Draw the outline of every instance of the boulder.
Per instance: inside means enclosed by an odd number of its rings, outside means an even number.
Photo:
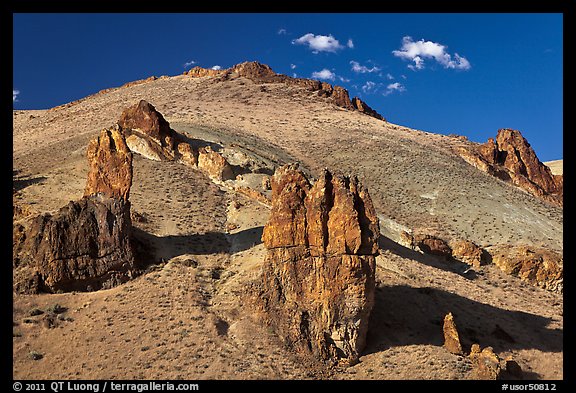
[[[198,152],[191,147],[189,143],[183,142],[179,142],[177,145],[177,151],[179,156],[179,160],[183,163],[190,166],[198,166]]]
[[[502,372],[502,368],[500,362],[500,358],[493,351],[492,347],[487,347],[481,350],[479,344],[473,344],[471,348],[471,352],[469,356],[472,363],[472,375],[475,379],[484,380],[496,380],[500,378]]]
[[[169,124],[164,118],[161,113],[156,110],[154,106],[142,99],[140,102],[124,110],[118,122],[118,124],[127,137],[134,132],[151,140],[168,152],[174,152],[176,138],[175,131],[171,129]]]
[[[450,243],[450,247],[452,251],[452,257],[457,260],[472,266],[479,269],[484,262],[484,250],[477,245],[471,241],[459,239]]]
[[[264,229],[262,238],[267,250],[267,256],[262,270],[262,298],[265,320],[286,343],[300,353],[309,354],[326,361],[346,365],[355,364],[365,344],[369,316],[374,302],[375,282],[375,257],[377,250],[378,221],[369,194],[356,178],[335,177],[326,169],[312,187],[305,175],[294,165],[287,165],[278,169],[271,180],[272,190],[272,205],[270,218]]]
[[[211,146],[205,146],[207,147],[200,148],[198,152],[198,168],[204,172],[213,179],[221,181],[232,180],[235,178],[233,168],[221,154],[212,150]]]
[[[86,196],[101,194],[111,198],[121,198],[127,201],[129,196],[129,191],[132,184],[133,169],[132,164],[132,154],[127,145],[124,137],[118,128],[103,129],[98,137],[90,141],[87,150],[87,155],[90,168],[84,194]]]
[[[385,121],[384,117],[380,115],[380,114],[359,98],[358,97],[354,97],[351,102],[353,107],[360,112],[372,117]]]
[[[424,253],[434,255],[441,256],[449,259],[452,255],[452,250],[446,241],[432,235],[426,234],[414,234],[414,245]]]
[[[523,281],[541,288],[556,292],[563,292],[563,259],[562,255],[553,251],[542,248],[533,247],[525,245],[499,245],[489,250],[493,263],[503,271],[508,274],[519,277]]]

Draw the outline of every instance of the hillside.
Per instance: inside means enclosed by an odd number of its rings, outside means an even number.
[[[154,162],[135,154],[131,200],[134,225],[143,239],[155,247],[148,273],[115,288],[93,292],[29,295],[14,295],[14,377],[20,379],[96,378],[273,379],[311,378],[360,379],[471,379],[471,364],[467,357],[452,355],[442,347],[442,318],[452,311],[465,339],[495,348],[500,357],[513,356],[528,378],[562,379],[563,295],[535,287],[507,274],[491,264],[470,270],[402,246],[402,232],[426,232],[445,239],[466,239],[488,250],[501,244],[524,245],[563,253],[563,210],[468,164],[458,153],[458,149],[472,144],[465,139],[410,129],[341,106],[301,86],[236,77],[178,75],[152,79],[99,93],[74,103],[47,110],[13,111],[13,176],[16,200],[32,213],[51,212],[82,196],[89,166],[85,156],[89,140],[117,121],[125,108],[144,100],[151,102],[177,132],[215,148],[231,162],[249,161],[262,168],[261,173],[248,173],[235,180],[215,182],[199,171],[174,162]],[[328,368],[317,362],[303,363],[244,307],[253,295],[248,288],[257,280],[267,252],[260,238],[271,208],[234,190],[237,186],[260,184],[266,175],[288,162],[298,162],[303,171],[316,179],[325,166],[338,173],[357,175],[369,191],[381,225],[380,254],[376,259],[376,298],[361,362],[348,368]],[[55,327],[27,314],[34,308],[45,309],[56,302],[67,308],[69,320],[58,320]],[[30,360],[30,350],[43,353],[43,360]]]

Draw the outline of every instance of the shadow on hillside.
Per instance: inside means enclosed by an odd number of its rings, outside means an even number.
[[[183,133],[179,131],[177,131],[180,135],[181,140],[184,142],[188,143],[194,150],[198,150],[200,148],[209,146],[214,151],[218,152],[222,150],[223,146],[217,143],[215,143],[207,141],[200,139],[192,138]]]
[[[403,258],[410,259],[429,266],[460,275],[465,278],[470,279],[475,279],[479,275],[473,270],[469,269],[470,265],[459,261],[453,258],[449,258],[428,254],[423,254],[419,252],[403,246],[397,243],[385,236],[381,235],[379,236],[378,243],[380,249],[387,250]]]
[[[44,182],[47,178],[43,176],[33,177],[28,178],[24,177],[20,178],[15,178],[14,176],[19,172],[17,171],[13,171],[13,190],[16,191],[20,191],[25,188],[31,185]]]
[[[250,228],[233,234],[229,234],[218,232],[210,232],[198,234],[186,235],[178,235],[158,236],[147,232],[139,228],[133,227],[133,238],[137,249],[138,259],[149,261],[149,263],[156,263],[186,254],[199,255],[206,255],[222,253],[235,253],[249,249],[261,243],[261,239],[263,227]]]
[[[399,285],[378,287],[375,296],[375,303],[370,319],[365,353],[375,353],[394,347],[419,344],[443,346],[443,318],[448,312],[452,312],[460,335],[464,351],[469,352],[472,343],[479,343],[481,347],[492,346],[496,353],[509,350],[536,349],[545,352],[563,352],[563,329],[547,329],[550,318],[518,311],[505,310],[438,289],[426,287],[420,288]]]

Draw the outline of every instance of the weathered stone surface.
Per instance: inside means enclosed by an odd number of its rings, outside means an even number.
[[[562,255],[550,250],[522,245],[510,246],[512,245],[500,245],[490,249],[490,252],[493,263],[506,273],[519,277],[523,281],[548,290],[558,292],[563,292],[563,259]]]
[[[456,240],[450,243],[450,247],[452,251],[452,257],[459,261],[463,262],[467,264],[471,265],[476,268],[480,268],[484,261],[484,253],[482,248],[481,248],[473,242],[466,240],[459,239],[461,240]]]
[[[458,148],[458,153],[469,163],[481,170],[517,186],[534,195],[552,203],[561,205],[563,201],[563,178],[553,175],[550,169],[539,160],[531,146],[519,131],[510,129],[500,129],[495,140],[491,137],[485,144],[471,144],[467,147]]]
[[[450,352],[454,354],[462,355],[463,351],[456,325],[453,317],[452,313],[448,313],[444,319],[443,327],[444,343],[444,347]]]
[[[414,243],[415,247],[419,248],[423,253],[440,256],[448,258],[452,257],[452,251],[447,242],[439,238],[432,235],[426,234],[414,234]]]
[[[268,252],[262,273],[262,298],[266,322],[293,348],[302,353],[311,354],[326,361],[350,364],[356,362],[365,344],[369,315],[374,303],[376,238],[378,232],[378,221],[367,191],[355,178],[334,177],[326,169],[312,187],[301,171],[294,165],[287,165],[278,169],[272,178],[272,206],[270,218],[263,231],[263,240]]]
[[[179,142],[177,145],[177,151],[179,155],[179,160],[185,164],[191,166],[197,166],[198,162],[198,152],[191,147],[189,143],[183,142]]]
[[[109,287],[129,279],[136,271],[131,242],[131,228],[129,192],[132,181],[132,156],[126,144],[123,136],[118,129],[102,130],[98,137],[90,142],[87,152],[90,168],[84,197],[78,201],[73,201],[53,214],[47,213],[25,219],[15,224],[13,234],[13,267],[14,291],[27,293],[84,290],[91,290]]]
[[[140,102],[124,110],[118,122],[118,124],[126,136],[133,134],[147,139],[155,143],[167,154],[173,156],[177,137],[175,131],[171,129],[169,124],[164,118],[161,113],[156,110],[154,106],[142,99]]]
[[[148,159],[155,161],[160,161],[169,159],[159,146],[147,139],[147,138],[132,134],[127,137],[126,140],[127,145],[132,152],[139,154]]]
[[[14,244],[14,265],[16,269],[21,266],[27,267],[30,271],[24,278],[15,274],[15,289],[21,292],[91,290],[109,287],[131,278],[135,270],[134,260],[130,239],[131,232],[130,203],[121,198],[111,198],[101,195],[96,195],[71,202],[54,214],[43,214],[32,219],[21,229],[23,234]]]
[[[212,178],[220,181],[231,180],[235,179],[233,168],[223,156],[217,152],[213,151],[210,146],[205,146],[207,147],[200,148],[198,152],[198,168],[206,173]]]
[[[479,344],[472,344],[471,352],[469,356],[473,364],[472,375],[475,379],[484,380],[496,380],[500,378],[502,371],[500,363],[500,359],[493,351],[492,347],[487,347],[481,350]]]
[[[96,139],[91,140],[87,149],[87,155],[90,167],[84,195],[89,196],[97,194],[102,194],[111,198],[121,198],[128,201],[130,187],[132,184],[132,155],[121,132],[116,128],[111,129],[104,129]]]

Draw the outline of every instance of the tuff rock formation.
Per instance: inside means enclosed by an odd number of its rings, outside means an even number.
[[[473,242],[466,240],[459,239],[450,243],[451,253],[452,257],[457,260],[463,262],[472,266],[476,268],[480,268],[485,262],[484,250]]]
[[[179,137],[175,131],[171,129],[169,124],[164,118],[161,113],[156,110],[154,106],[142,99],[140,102],[124,110],[118,122],[119,126],[127,138],[127,142],[131,150],[143,155],[148,158],[155,160],[170,160],[174,159],[176,143]]]
[[[200,148],[198,152],[198,168],[208,174],[212,178],[220,181],[231,180],[235,178],[234,172],[232,167],[222,155],[212,150],[210,146],[205,146],[207,147]]]
[[[289,86],[298,86],[312,92],[316,92],[317,95],[328,99],[337,106],[350,110],[356,110],[381,120],[385,120],[382,116],[359,99],[355,98],[351,101],[347,90],[339,86],[333,86],[325,82],[314,80],[299,78],[295,78],[274,72],[268,65],[253,61],[254,62],[246,62],[235,65],[228,69],[220,70],[205,69],[200,67],[195,67],[183,74],[193,77],[216,77],[220,80],[226,80],[241,77],[249,79],[256,83],[283,83]]]
[[[481,350],[479,344],[472,344],[471,351],[469,356],[473,365],[472,374],[475,379],[484,380],[495,380],[499,379],[503,370],[500,364],[500,358],[493,351],[492,347],[487,347]]]
[[[415,234],[413,238],[413,242],[414,246],[421,250],[423,253],[440,256],[447,258],[450,258],[452,255],[452,250],[446,241],[432,235],[426,234]]]
[[[493,263],[506,273],[519,277],[523,281],[536,286],[555,292],[563,292],[563,256],[553,251],[541,248],[530,247],[525,245],[501,245],[493,248],[490,251]]]
[[[536,196],[553,203],[561,205],[563,201],[563,177],[559,175],[553,175],[550,169],[539,160],[531,146],[519,131],[510,129],[500,129],[495,140],[491,137],[485,144],[471,144],[466,148],[460,148],[459,153],[466,161],[481,170],[515,185]]]
[[[444,319],[443,327],[444,343],[444,347],[450,352],[454,354],[461,355],[463,354],[462,346],[454,319],[452,313],[448,313]]]
[[[136,272],[131,240],[130,203],[128,199],[132,178],[132,156],[119,129],[105,130],[89,144],[87,155],[90,163],[90,169],[84,197],[78,201],[73,201],[53,214],[47,213],[15,223],[13,234],[13,256],[14,290],[26,293],[92,290],[109,287],[125,281],[132,277]]]
[[[374,302],[375,282],[375,257],[378,251],[377,238],[379,233],[378,220],[368,192],[355,177],[338,177],[325,170],[313,186],[296,165],[285,165],[277,170],[271,179],[272,193],[272,205],[270,218],[264,229],[262,239],[268,251],[262,274],[264,320],[291,346],[301,353],[310,354],[327,361],[343,364],[352,364],[356,362],[365,344],[369,316]]]
[[[124,137],[118,128],[103,129],[98,137],[90,141],[87,150],[87,156],[90,168],[85,188],[84,196],[89,196],[97,194],[102,194],[110,198],[121,198],[127,201],[129,197],[129,191],[132,184],[133,171],[132,162],[132,155],[127,145]]]

